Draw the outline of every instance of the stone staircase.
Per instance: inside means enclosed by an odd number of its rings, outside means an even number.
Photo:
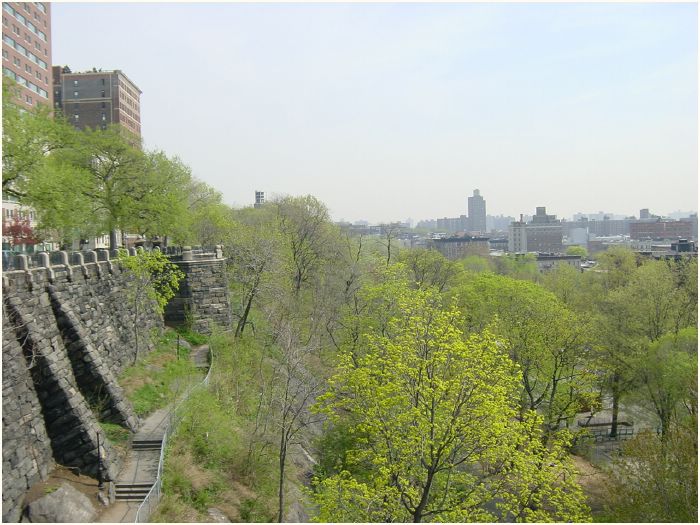
[[[140,502],[144,500],[153,486],[154,482],[115,482],[115,499],[118,501],[125,501]]]
[[[162,438],[154,439],[137,439],[135,438],[132,443],[132,450],[160,450],[162,446]]]
[[[123,479],[120,481],[115,481],[114,487],[116,501],[131,502],[142,502],[148,494],[155,482],[155,472],[152,480],[137,479],[136,471],[129,479]],[[132,458],[136,459],[137,465],[143,463],[143,459],[147,457],[151,460],[151,463],[159,457],[163,439],[162,436],[142,435],[136,435],[132,442],[131,451]],[[143,453],[147,455],[142,457]]]

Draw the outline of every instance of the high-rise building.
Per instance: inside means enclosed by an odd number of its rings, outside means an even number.
[[[521,215],[520,221],[512,222],[509,228],[509,251],[515,253],[525,253],[529,252],[546,253],[560,253],[563,249],[563,234],[561,221],[557,220],[555,215],[547,215],[545,207],[536,207],[536,213],[529,223],[525,223]]]
[[[121,70],[103,71],[95,69],[85,72],[72,72],[69,67],[53,66],[53,84],[54,106],[62,111],[66,119],[78,128],[106,129],[109,124],[118,124],[137,137],[141,137],[140,106],[141,91]]]
[[[258,208],[262,207],[265,202],[265,195],[263,191],[260,191],[256,190],[255,193],[255,203],[253,207]]]
[[[486,203],[479,190],[475,189],[472,197],[468,197],[468,208],[469,230],[475,232],[486,233]]]
[[[53,99],[51,85],[51,32],[50,3],[34,2],[3,2],[2,23],[2,49],[3,75],[11,78],[19,84],[21,101],[25,108],[43,104],[53,108]]]

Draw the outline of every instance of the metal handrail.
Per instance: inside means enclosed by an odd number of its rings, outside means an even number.
[[[155,507],[159,502],[162,494],[162,478],[166,448],[168,439],[179,422],[178,410],[189,398],[193,391],[199,388],[208,386],[212,371],[214,358],[212,349],[210,345],[209,349],[210,365],[206,377],[199,383],[189,388],[184,395],[176,405],[169,413],[168,420],[162,441],[156,479],[151,489],[138,508],[134,523],[146,523]]]

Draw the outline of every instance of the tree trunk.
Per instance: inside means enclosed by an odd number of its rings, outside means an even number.
[[[244,330],[247,320],[256,292],[256,287],[250,293],[244,312],[241,318],[240,318],[236,329],[235,336],[237,338],[241,336]],[[257,288],[257,282],[256,285]]]
[[[612,389],[612,399],[613,403],[612,408],[612,421],[611,428],[610,437],[616,437],[617,435],[618,420],[619,406],[619,397],[620,399],[619,385],[620,379],[619,374],[615,373],[613,377]]]
[[[109,235],[109,247],[110,251],[118,249],[117,240],[117,230],[115,229],[111,229]]]
[[[283,523],[284,501],[284,479],[286,460],[287,444],[284,431],[283,429],[280,441],[279,470],[278,502],[279,507],[278,510],[278,522]]]
[[[421,500],[416,508],[413,513],[413,522],[418,523],[422,521],[423,514],[427,505],[434,475],[433,471],[429,469],[428,473],[425,486],[422,495]]]

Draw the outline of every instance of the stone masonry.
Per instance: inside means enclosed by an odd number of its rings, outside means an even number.
[[[162,329],[162,318],[152,309],[147,309],[135,320],[128,298],[129,274],[123,273],[118,264],[110,260],[106,250],[101,253],[91,252],[76,255],[75,264],[68,264],[68,254],[63,254],[63,265],[50,265],[47,254],[40,267],[3,273],[3,416],[3,448],[2,513],[3,521],[19,521],[25,491],[35,483],[45,478],[56,462],[79,470],[81,474],[97,475],[99,454],[102,458],[105,479],[113,479],[116,470],[109,445],[98,421],[114,422],[134,430],[139,423],[115,378],[133,360],[135,351],[135,326],[143,333]]]
[[[211,334],[214,325],[225,331],[230,330],[233,323],[228,288],[228,281],[226,271],[226,260],[223,256],[221,247],[217,246],[214,253],[194,255],[188,248],[184,246],[181,258],[172,260],[184,273],[186,277],[181,281],[179,289],[176,295],[168,304],[165,311],[165,322],[177,326],[189,324],[192,330],[200,333]]]

